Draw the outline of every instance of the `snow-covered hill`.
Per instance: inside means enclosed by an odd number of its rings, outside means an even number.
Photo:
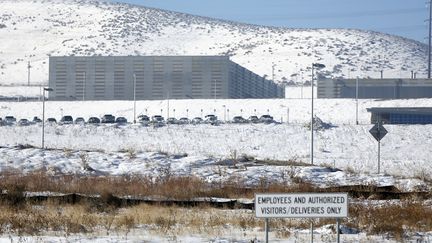
[[[19,83],[27,83],[27,64],[31,62],[31,83],[47,82],[48,76],[48,56],[53,55],[230,55],[233,60],[259,74],[271,77],[273,62],[275,78],[279,82],[292,80],[298,82],[309,79],[311,62],[321,62],[327,66],[324,72],[327,76],[342,77],[367,76],[378,77],[380,70],[384,70],[384,77],[409,77],[412,70],[417,72],[417,77],[424,77],[426,69],[426,57],[427,47],[422,43],[400,37],[369,31],[342,29],[295,29],[268,27],[244,24],[125,4],[83,0],[0,0],[0,84]]]

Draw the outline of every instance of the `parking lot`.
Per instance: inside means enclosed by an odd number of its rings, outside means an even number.
[[[230,120],[226,121],[219,119],[216,115],[210,114],[203,117],[195,117],[191,119],[184,117],[177,118],[173,117],[166,118],[160,115],[146,116],[148,115],[139,115],[135,120],[131,121],[122,116],[115,116],[111,114],[106,114],[101,117],[91,116],[86,119],[83,117],[73,117],[69,115],[62,116],[59,120],[53,117],[49,117],[45,119],[45,124],[50,125],[96,125],[111,124],[122,125],[139,124],[145,126],[153,126],[158,127],[168,125],[191,125],[208,124],[216,126],[222,124],[256,124],[260,123],[265,124],[278,124],[271,115],[251,116],[247,118],[240,116],[235,116]],[[5,126],[26,126],[42,124],[42,119],[36,116],[31,119],[24,118],[18,119],[13,116],[5,116],[4,118],[0,117],[0,125]]]

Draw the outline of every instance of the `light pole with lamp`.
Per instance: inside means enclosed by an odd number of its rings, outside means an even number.
[[[134,117],[133,122],[135,125],[136,121],[136,75],[134,72],[133,77],[133,94],[134,104],[133,109]]]
[[[358,87],[359,89],[358,85],[359,87],[359,78],[357,75],[356,82],[356,125],[360,124],[359,123],[358,118],[358,100],[359,92]]]
[[[310,127],[311,131],[311,138],[310,157],[310,162],[312,165],[314,164],[313,159],[313,151],[314,153],[313,146],[313,139],[314,141],[313,133],[314,115],[314,68],[320,69],[325,68],[325,66],[324,64],[316,63],[312,63],[312,69],[311,88],[311,123]]]
[[[44,149],[44,132],[45,128],[44,130],[45,124],[44,126],[45,122],[45,91],[49,92],[54,90],[51,88],[43,88],[43,98],[42,96],[43,102],[42,119],[42,149]]]

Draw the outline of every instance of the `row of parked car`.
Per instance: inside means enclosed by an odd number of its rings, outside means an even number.
[[[177,119],[173,117],[168,118],[166,122],[164,117],[160,115],[155,115],[151,117],[144,115],[139,115],[137,121],[139,123],[143,125],[148,125],[161,126],[167,124],[175,124],[179,125],[192,124],[196,125],[199,124],[205,124],[218,125],[224,123],[223,121],[219,120],[217,116],[210,114],[212,115],[206,115],[204,118],[198,117],[191,119],[184,117]],[[123,125],[128,124],[128,120],[123,116],[116,117],[110,114],[106,114],[100,118],[96,117],[90,117],[87,121],[82,117],[78,117],[74,120],[72,116],[68,115],[64,116],[58,121],[54,118],[47,118],[45,122],[51,124],[58,124],[62,125],[71,124],[77,124],[81,125],[88,124],[114,124]],[[236,116],[230,121],[227,123],[235,123],[239,124],[246,123],[273,123],[275,122],[272,116],[268,115],[262,115],[261,117],[251,116],[247,119],[246,119],[241,116]],[[41,119],[35,116],[31,121],[27,119],[21,119],[17,122],[16,118],[12,116],[6,116],[3,120],[0,116],[0,125],[15,125],[24,126],[41,123]]]

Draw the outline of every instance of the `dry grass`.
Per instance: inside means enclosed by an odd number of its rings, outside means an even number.
[[[379,234],[388,233],[398,240],[403,240],[404,236],[409,232],[426,232],[432,230],[432,208],[418,201],[409,200],[405,200],[399,203],[393,203],[389,202],[383,205],[362,204],[358,204],[350,207],[350,218],[352,219],[347,222],[354,227],[365,231],[371,234]]]
[[[169,171],[166,173],[162,173],[158,176],[152,177],[133,176],[109,177],[96,177],[88,176],[82,177],[74,175],[51,176],[44,172],[36,172],[28,174],[24,174],[12,172],[0,174],[0,189],[5,189],[12,193],[19,193],[23,191],[30,191],[35,192],[46,191],[66,193],[97,194],[110,194],[120,196],[134,195],[135,196],[160,196],[169,199],[179,199],[183,200],[199,197],[217,197],[234,198],[247,197],[252,198],[256,192],[311,192],[317,190],[312,185],[301,180],[296,184],[291,183],[272,183],[261,177],[260,184],[254,187],[246,186],[240,177],[233,177],[226,181],[215,183],[208,183],[198,178],[191,176],[183,177],[173,176]]]
[[[205,196],[231,198],[253,198],[255,192],[313,192],[318,190],[308,183],[302,182],[297,184],[271,183],[262,177],[258,186],[251,188],[244,185],[241,178],[234,177],[227,181],[213,184],[206,183],[196,177],[176,177],[168,173],[164,176],[151,178],[135,176],[121,177],[98,177],[52,176],[39,172],[26,175],[11,172],[0,175],[0,189],[6,191],[0,202],[0,233],[7,231],[19,235],[37,235],[44,231],[61,231],[67,234],[92,232],[101,230],[107,234],[114,230],[127,232],[140,225],[146,225],[154,232],[175,235],[189,233],[219,235],[227,226],[244,230],[253,230],[263,227],[263,221],[255,217],[252,210],[224,210],[201,206],[190,208],[174,206],[149,205],[143,204],[127,207],[117,203],[114,195],[153,196],[182,200]],[[380,205],[356,203],[350,205],[349,218],[342,221],[343,224],[370,234],[388,234],[399,240],[403,240],[407,233],[432,231],[432,208],[412,199],[393,203],[388,203]],[[70,193],[99,194],[101,199],[97,202],[91,200],[73,204],[50,200],[43,202],[29,202],[24,195],[24,191],[46,191]],[[308,228],[311,221],[298,219],[275,219],[271,221],[271,226],[277,236],[282,238],[290,236],[292,228]],[[316,227],[335,223],[330,219],[321,219],[314,222]],[[287,174],[287,180],[293,179]]]

